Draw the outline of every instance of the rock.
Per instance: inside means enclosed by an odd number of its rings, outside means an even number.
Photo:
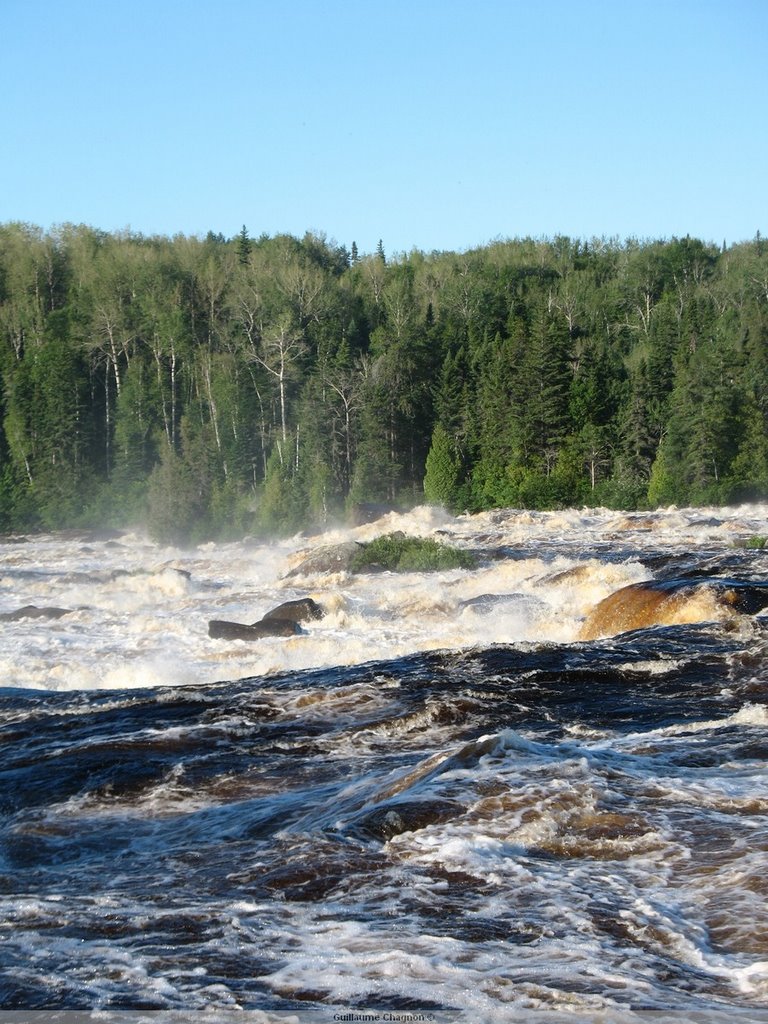
[[[550,585],[558,585],[565,582],[573,582],[578,581],[589,575],[591,568],[587,565],[577,565],[567,569],[542,576],[538,582]]]
[[[469,610],[478,615],[489,615],[495,612],[499,612],[503,614],[531,614],[539,611],[546,607],[545,602],[534,595],[521,592],[515,592],[508,594],[482,594],[460,602],[458,607],[462,611]]]
[[[71,613],[70,610],[56,607],[39,607],[32,605],[28,605],[22,607],[15,611],[0,614],[0,621],[14,621],[27,618],[40,618],[54,620]]]
[[[265,620],[250,625],[222,620],[210,620],[208,626],[208,636],[215,639],[240,640],[251,641],[274,636],[292,636],[302,631],[297,622],[284,619]]]
[[[768,584],[748,583],[732,580],[706,578],[702,580],[682,580],[650,581],[629,585],[608,596],[593,609],[581,629],[579,639],[590,640],[657,625],[670,625],[732,619],[734,613],[754,614],[768,606]]]
[[[479,595],[471,598],[460,601],[458,607],[463,610],[469,608],[482,615],[490,614],[499,604],[510,601],[517,595],[488,594]]]
[[[463,806],[453,802],[439,799],[399,801],[372,810],[362,815],[355,823],[359,830],[377,839],[385,841],[404,832],[418,831],[434,824],[439,824],[456,818],[463,812]]]
[[[297,623],[312,620],[317,620],[323,617],[325,613],[320,605],[311,598],[303,598],[285,602],[265,614],[259,622],[264,623],[276,620],[282,620]]]
[[[285,602],[265,614],[262,619],[252,624],[235,623],[224,620],[209,620],[209,636],[216,639],[243,640],[250,641],[272,636],[290,636],[301,633],[300,622],[319,619],[324,615],[323,609],[312,598],[303,598]]]
[[[286,574],[287,577],[347,571],[354,556],[360,549],[362,545],[354,541],[350,541],[332,545],[325,545],[312,552]]]
[[[152,570],[154,573],[165,572],[173,572],[187,580],[191,580],[192,574],[190,570],[179,568],[176,566],[169,563],[165,563]]]
[[[647,514],[626,516],[612,525],[613,530],[626,531],[651,531],[658,523],[658,518]]]

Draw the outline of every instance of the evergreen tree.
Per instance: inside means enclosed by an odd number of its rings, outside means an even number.
[[[564,325],[545,309],[537,313],[523,367],[527,394],[524,416],[529,437],[534,468],[549,476],[570,426],[569,400],[572,380],[569,337]]]
[[[252,248],[252,244],[248,234],[247,228],[244,224],[238,236],[237,245],[237,252],[238,262],[242,265],[247,265],[249,261]]]
[[[428,502],[444,505],[447,509],[455,510],[460,499],[460,480],[461,466],[450,437],[438,421],[433,432],[431,447],[426,459],[424,483],[424,494]]]

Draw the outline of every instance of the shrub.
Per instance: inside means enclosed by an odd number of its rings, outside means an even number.
[[[366,572],[384,570],[405,572],[412,571],[433,571],[474,567],[475,557],[469,552],[451,547],[430,539],[409,537],[399,532],[382,536],[364,545],[352,560],[350,567],[352,572]]]

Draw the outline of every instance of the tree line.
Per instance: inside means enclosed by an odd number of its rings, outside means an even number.
[[[0,530],[146,523],[157,538],[178,541],[323,526],[360,502],[409,506],[429,499],[460,511],[502,506],[541,508],[586,504],[630,508],[752,500],[768,496],[768,253],[761,236],[726,248],[688,237],[668,240],[533,238],[498,241],[464,252],[412,252],[388,258],[382,243],[369,255],[314,234],[263,236],[152,237],[66,225],[47,232],[25,223],[0,224]]]

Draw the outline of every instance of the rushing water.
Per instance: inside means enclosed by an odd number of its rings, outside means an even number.
[[[768,636],[765,619],[718,600],[717,580],[738,586],[768,581],[768,553],[739,546],[750,535],[768,532],[768,506],[631,515],[604,511],[547,513],[496,512],[456,519],[424,508],[350,531],[272,545],[205,545],[188,552],[159,548],[136,535],[8,538],[0,546],[0,614],[33,605],[58,611],[2,621],[0,704],[0,1009],[182,1010],[212,1020],[237,1008],[264,1014],[257,1019],[356,1019],[374,1011],[383,1018],[485,1021],[556,1019],[621,1020],[768,1019]],[[431,574],[292,572],[318,546],[395,530],[444,540],[478,553],[478,568]],[[699,580],[696,598],[634,631],[581,641],[585,621],[599,601],[629,584]],[[209,618],[253,622],[282,600],[312,596],[326,612],[293,637],[230,642],[208,638]]]

